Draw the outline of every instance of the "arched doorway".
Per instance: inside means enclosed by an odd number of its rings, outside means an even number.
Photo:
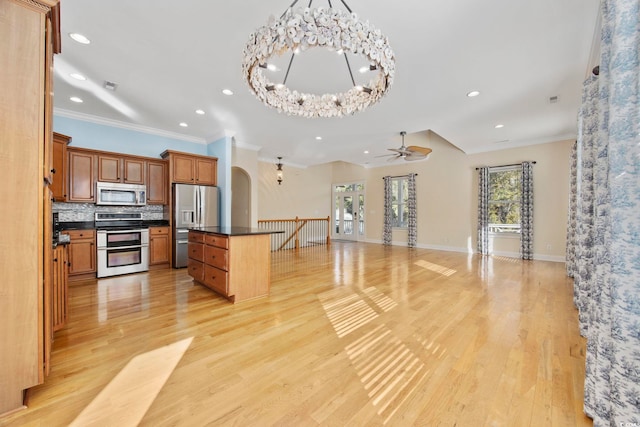
[[[250,176],[243,168],[233,166],[231,170],[231,227],[251,227],[251,183]]]

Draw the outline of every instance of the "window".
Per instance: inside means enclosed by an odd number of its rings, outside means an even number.
[[[407,205],[408,199],[408,178],[391,178],[392,200],[391,199],[392,214],[392,227],[407,228],[408,224],[408,209]]]
[[[521,229],[520,209],[521,203],[521,169],[518,167],[510,167],[506,168],[497,168],[489,171],[490,194],[489,195],[489,231],[492,233],[501,234],[510,233],[515,234],[520,233]]]

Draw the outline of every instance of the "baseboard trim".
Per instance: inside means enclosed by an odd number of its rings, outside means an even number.
[[[417,244],[417,247],[423,249],[437,250],[441,251],[462,253],[471,254],[477,253],[477,251],[466,248],[458,247],[445,246],[425,244]],[[563,263],[566,262],[565,257],[543,254],[534,254],[533,259],[540,261],[546,261]],[[490,255],[521,259],[520,253],[514,252],[492,252]],[[407,242],[396,241],[392,241],[391,246],[407,246]],[[382,240],[366,239],[365,243],[383,244]]]

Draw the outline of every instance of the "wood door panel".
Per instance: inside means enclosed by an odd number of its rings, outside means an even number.
[[[98,158],[98,181],[103,182],[114,182],[116,183],[121,182],[121,158],[113,156],[99,155]]]
[[[82,152],[77,152],[68,150],[69,158],[68,162],[69,168],[69,188],[68,201],[77,202],[95,202],[94,185],[94,155]]]
[[[147,204],[160,204],[164,205],[168,204],[168,187],[167,164],[165,161],[159,161],[155,162],[149,161],[147,164]]]
[[[144,160],[129,158],[125,157],[123,160],[124,177],[123,181],[126,183],[134,184],[138,184],[145,185],[145,164]]]

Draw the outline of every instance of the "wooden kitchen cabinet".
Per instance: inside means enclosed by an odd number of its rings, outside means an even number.
[[[168,266],[170,261],[170,253],[171,243],[170,228],[168,227],[149,227],[149,266],[160,266],[164,265]]]
[[[133,184],[145,184],[145,163],[143,159],[123,156],[104,154],[100,153],[97,157],[98,161],[98,176],[97,181],[102,182],[124,183]]]
[[[64,327],[67,321],[68,305],[68,249],[67,245],[59,245],[54,249],[53,264],[52,309],[52,323],[54,332]]]
[[[162,158],[169,160],[170,174],[170,183],[180,183],[204,185],[209,185],[213,186],[217,185],[217,157],[204,156],[167,150],[161,154]]]
[[[25,390],[44,382],[50,363],[50,342],[51,318],[44,313],[50,300],[52,260],[51,205],[52,193],[49,186],[53,181],[52,135],[53,109],[53,54],[59,52],[59,11],[56,0],[0,0],[0,56],[2,60],[0,75],[0,131],[1,139],[0,146],[2,197],[0,208],[0,221],[3,225],[3,238],[0,244],[0,270],[2,274],[0,307],[0,416],[24,407]]]
[[[67,201],[74,202],[95,203],[95,178],[94,171],[95,155],[89,151],[83,150],[82,151],[68,148],[69,183],[68,184],[69,191]]]
[[[68,267],[69,280],[81,279],[91,277],[95,277],[96,269],[96,235],[95,230],[67,230],[62,233],[70,235]]]
[[[270,289],[270,233],[248,231],[242,232],[234,231],[226,234],[221,232],[205,232],[189,230],[189,248],[188,273],[197,282],[222,295],[235,303],[246,300],[269,295]]]
[[[67,163],[67,147],[71,139],[71,137],[57,133],[53,133],[52,156],[52,168],[53,180],[50,188],[55,202],[65,202],[67,199],[67,190],[68,178],[67,174],[68,170]]]
[[[147,163],[147,204],[159,204],[164,205],[168,204],[168,189],[169,181],[167,171],[168,166],[166,161],[162,160],[154,161],[149,160]]]

